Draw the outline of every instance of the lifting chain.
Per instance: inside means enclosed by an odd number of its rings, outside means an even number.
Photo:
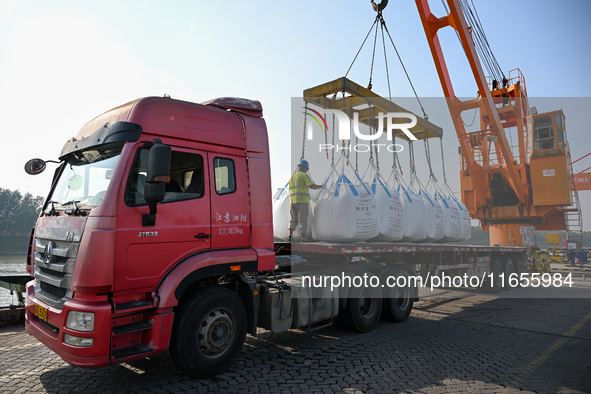
[[[359,157],[359,153],[357,148],[355,151],[355,172],[358,172]],[[358,142],[359,140],[357,135],[356,134],[355,143],[356,141],[355,147],[358,147]],[[350,120],[351,124],[351,126],[350,130],[352,130],[353,125],[352,124],[352,120]]]
[[[373,144],[373,146],[370,150],[370,160],[373,160],[373,150],[375,147],[375,163],[378,175],[380,173],[379,162],[379,149],[378,144]],[[373,135],[375,130],[375,133],[377,133],[377,128],[375,124],[375,120],[373,110],[374,112],[374,108],[372,105],[370,108],[370,119],[373,119],[372,120],[370,128],[370,135]]]
[[[332,118],[332,128],[331,145],[334,149],[331,149],[331,168],[333,168],[335,163],[335,136],[336,120],[336,116],[334,112],[333,111]],[[332,100],[336,100],[337,96],[337,93],[335,92],[332,98]],[[343,103],[344,101],[344,91],[343,93]]]
[[[376,167],[378,171],[380,170],[379,165],[379,158],[378,151],[379,153],[378,147],[379,146],[375,145],[376,153],[375,158],[376,156],[375,162],[376,160]]]
[[[434,182],[438,182],[435,176],[432,168],[431,159],[430,149],[429,140],[427,137],[427,131],[425,131],[425,137],[423,141],[424,143],[425,153],[427,162],[429,169],[430,172],[429,177],[433,179]]]
[[[373,121],[370,121],[369,132],[369,134],[370,136],[374,134],[374,125]],[[372,146],[370,149],[370,159],[369,157],[370,162],[373,162],[374,159],[373,148]],[[373,119],[373,106],[370,106],[370,108],[369,119]],[[376,156],[377,158],[377,154],[376,152]]]
[[[445,166],[445,159],[443,145],[442,137],[440,137],[441,156],[442,158],[442,168],[444,184],[447,184]]]
[[[370,91],[372,88],[373,69],[374,67],[375,53],[377,41],[378,30],[378,26],[376,23],[376,27],[374,41],[371,64],[369,81],[368,88]],[[381,13],[380,11],[379,15],[376,20],[381,19]]]
[[[335,144],[335,130],[336,116],[334,112],[332,115],[332,140],[331,142],[333,149],[331,149],[331,168],[333,167],[335,162],[334,157],[335,148],[334,150]]]
[[[386,52],[386,45],[384,31],[385,31],[394,49],[419,105],[423,113],[424,120],[428,120],[428,117],[414,86],[406,68],[396,47],[384,20],[382,12],[388,3],[388,0],[383,0],[378,4],[373,0],[371,0],[372,7],[377,14],[375,19],[356,54],[345,75],[345,79],[347,77],[366,42],[373,30],[374,26],[376,27],[376,31],[374,37],[373,51],[371,65],[368,89],[372,90],[372,82],[375,53],[375,49],[377,42],[377,36],[378,28],[382,29],[381,30],[386,68],[387,79],[390,101],[392,98]]]
[[[325,146],[328,146],[328,129],[325,129],[324,135],[325,137]],[[329,159],[329,155],[327,150],[326,152],[326,156],[327,160]],[[325,111],[323,114],[325,119],[327,118],[326,113]]]
[[[388,63],[387,59],[386,44],[384,33],[384,30],[385,22],[382,17],[381,20],[382,27],[381,31],[384,57],[385,64],[386,76],[388,86],[389,100],[392,101],[392,96],[390,80],[389,73]]]
[[[304,160],[305,156],[305,152],[306,134],[306,128],[308,112],[308,105],[306,102],[305,105],[304,110],[305,108],[304,114],[303,131],[302,136],[303,134],[302,145],[302,149],[301,156],[300,160]]]
[[[381,22],[383,30],[386,32],[393,47],[401,65],[404,72],[416,98],[419,105],[423,113],[424,120],[428,120],[428,116],[426,112],[418,95],[402,59],[392,38],[384,20],[381,18]],[[385,42],[384,45],[385,48]],[[381,17],[381,13],[380,16]]]
[[[392,168],[395,169],[397,168],[399,171],[400,175],[403,175],[403,171],[400,162],[397,150],[395,149],[393,149],[393,161]],[[395,136],[393,136],[392,139],[393,146],[396,146],[396,143]]]
[[[326,121],[327,115],[326,117],[326,112],[323,113],[325,125],[324,135],[325,137],[325,146],[328,146],[328,130],[326,126]],[[325,100],[326,102],[326,97],[323,97],[323,108],[327,109],[326,108],[326,105]],[[326,156],[327,160],[329,159],[329,155],[327,150],[326,152]]]
[[[414,150],[413,141],[409,141],[409,149],[410,173],[411,179],[416,173],[415,165]]]

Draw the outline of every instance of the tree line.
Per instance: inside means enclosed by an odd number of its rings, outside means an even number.
[[[43,204],[44,198],[40,196],[34,196],[29,193],[23,194],[19,191],[0,188],[0,235],[5,236],[28,236],[36,221]]]

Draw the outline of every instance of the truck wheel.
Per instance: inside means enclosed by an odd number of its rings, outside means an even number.
[[[396,286],[387,289],[383,303],[382,315],[387,320],[395,322],[401,322],[406,321],[412,310],[414,301],[413,292],[413,288],[409,286],[401,287]],[[406,271],[399,269],[385,271],[388,276],[399,277],[408,277],[408,273]]]
[[[340,311],[336,321],[338,325],[349,330],[363,333],[373,331],[379,322],[382,310],[382,299],[378,290],[373,288],[360,288],[353,292],[354,297],[348,298],[346,307]]]
[[[246,334],[246,311],[243,302],[237,294],[225,288],[219,287],[206,287],[189,296],[183,303],[175,316],[169,350],[172,358],[176,365],[191,375],[197,377],[209,377],[224,371],[235,359],[242,347]]]

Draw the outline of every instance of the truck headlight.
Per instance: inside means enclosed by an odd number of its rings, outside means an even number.
[[[70,311],[67,318],[66,327],[75,330],[85,332],[90,332],[94,331],[94,322],[95,316],[93,312],[88,312]]]
[[[93,338],[83,337],[79,337],[68,334],[64,334],[64,343],[74,346],[79,347],[88,347],[92,346],[93,342]]]

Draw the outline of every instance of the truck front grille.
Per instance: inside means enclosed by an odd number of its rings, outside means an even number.
[[[71,298],[73,294],[70,288],[75,261],[79,246],[79,241],[80,237],[73,241],[67,241],[37,237],[35,241],[35,278],[37,283],[35,287],[35,294],[38,299],[56,308],[61,309],[66,301]]]
[[[58,299],[58,300],[65,297],[66,295],[67,290],[62,288],[57,287],[45,282],[40,282],[40,287],[42,291],[50,294]]]

